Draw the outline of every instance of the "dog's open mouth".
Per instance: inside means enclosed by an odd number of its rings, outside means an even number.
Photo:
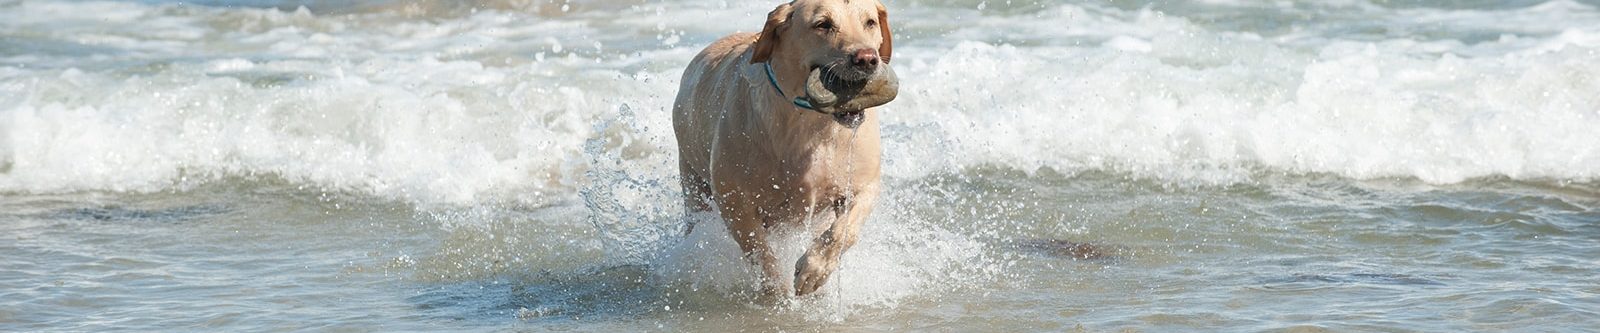
[[[834,113],[832,114],[835,120],[848,128],[855,128],[863,122],[865,118],[865,110],[859,110],[857,111],[847,111]]]

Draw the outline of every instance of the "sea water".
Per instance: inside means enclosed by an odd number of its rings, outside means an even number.
[[[776,1],[636,1],[490,0],[477,2],[209,0],[187,2],[0,0],[0,331],[555,330],[606,331],[1590,331],[1600,326],[1600,2],[1575,0],[1407,1],[1146,1],[888,0],[902,91],[882,112],[885,193],[856,245],[821,294],[763,304],[752,299],[756,278],[714,216],[685,216],[680,205],[670,107],[685,65],[707,43],[727,33],[757,31]],[[778,242],[789,266],[806,240],[792,236]]]

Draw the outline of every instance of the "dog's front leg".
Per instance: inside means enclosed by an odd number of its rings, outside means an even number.
[[[876,186],[868,186],[852,197],[846,200],[843,211],[828,229],[814,239],[812,244],[796,264],[794,286],[797,295],[805,295],[814,292],[826,283],[830,276],[838,267],[843,253],[857,242],[861,227],[870,213],[878,194]]]
[[[761,270],[761,288],[762,296],[768,299],[776,299],[780,296],[788,296],[788,288],[781,282],[781,276],[776,263],[776,258],[767,241],[768,231],[760,214],[748,204],[730,204],[722,206],[722,213],[728,224],[728,230],[742,251],[746,259]]]

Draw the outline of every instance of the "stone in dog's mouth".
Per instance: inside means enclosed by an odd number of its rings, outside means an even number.
[[[876,71],[856,80],[845,79],[847,75],[838,75],[830,70],[833,66],[813,66],[806,80],[804,99],[812,109],[822,113],[833,115],[843,124],[850,126],[858,125],[865,109],[885,104],[894,99],[898,91],[898,79],[891,67],[884,65]]]

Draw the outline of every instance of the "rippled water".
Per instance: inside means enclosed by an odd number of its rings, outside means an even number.
[[[886,196],[824,294],[763,307],[749,299],[754,279],[716,223],[683,237],[668,109],[683,67],[698,49],[721,34],[755,30],[774,3],[682,1],[305,2],[301,1],[104,2],[0,0],[0,331],[335,330],[636,330],[1247,331],[1587,331],[1600,326],[1600,133],[1600,5],[1583,1],[1127,1],[889,1],[903,94],[884,111]]]

